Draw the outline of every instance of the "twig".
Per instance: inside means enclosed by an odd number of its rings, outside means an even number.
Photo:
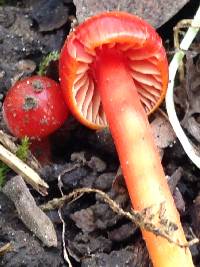
[[[97,189],[85,188],[80,188],[82,189],[77,189],[67,195],[63,195],[62,198],[56,199],[54,199],[43,205],[39,207],[44,210],[54,209],[59,207],[60,208],[67,202],[83,193],[96,193],[100,195],[103,199],[105,203],[107,203],[114,212],[120,215],[125,217],[135,223],[136,225],[145,230],[151,232],[156,235],[164,238],[169,241],[169,242],[177,245],[182,248],[185,248],[191,245],[200,241],[196,238],[195,240],[190,241],[185,244],[181,244],[178,240],[175,240],[171,237],[170,236],[171,232],[176,231],[175,227],[168,227],[173,225],[174,226],[173,223],[168,223],[168,225],[162,224],[160,222],[160,227],[156,226],[146,215],[146,211],[142,212],[132,210],[132,212],[127,212],[125,211],[114,201],[105,193],[102,191]]]
[[[0,143],[2,143],[2,145],[8,149],[13,153],[15,154],[17,151],[17,147],[14,142],[15,140],[16,142],[16,138],[12,136],[10,136],[2,131],[1,129],[0,132]]]
[[[185,50],[186,52],[189,48],[194,39],[198,32],[199,28],[197,27],[200,19],[200,5],[195,16],[191,23],[191,26],[187,31],[180,45],[180,50],[176,52],[169,66],[169,81],[168,88],[166,96],[166,107],[169,119],[170,122],[175,132],[177,137],[182,145],[183,148],[186,153],[192,162],[199,168],[200,168],[200,155],[195,147],[188,138],[184,132],[181,126],[179,121],[175,110],[175,106],[173,96],[173,92],[176,73],[180,63],[185,55]]]
[[[21,160],[16,156],[8,150],[2,145],[0,143],[0,160],[2,161],[12,169],[18,174],[22,176],[27,183],[33,186],[33,188],[37,190],[40,194],[45,195],[47,195],[48,184],[43,180],[40,177],[36,172]]]

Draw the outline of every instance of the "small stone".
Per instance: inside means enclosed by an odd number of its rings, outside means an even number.
[[[115,176],[115,173],[104,173],[97,177],[97,178],[95,182],[94,187],[103,191],[106,191],[111,189]]]
[[[123,241],[131,237],[135,232],[137,228],[136,225],[135,225],[131,222],[129,223],[123,224],[123,225],[109,232],[108,231],[108,236],[110,240],[114,241],[119,242]]]
[[[90,160],[88,162],[88,167],[90,167],[93,171],[101,173],[99,172],[101,172],[105,171],[106,167],[106,163],[102,160],[99,158],[95,156],[92,156]]]
[[[94,216],[93,212],[91,208],[86,208],[88,209],[83,209],[74,213],[70,216],[76,224],[76,226],[82,230],[84,232],[93,232],[95,229],[96,228],[94,220]]]
[[[81,152],[75,152],[71,154],[71,161],[73,162],[85,164],[86,163],[85,152],[83,151]]]
[[[171,145],[173,145],[176,139],[176,136],[173,130],[171,125],[165,116],[157,112],[155,115],[155,118],[151,124],[151,128],[153,133],[154,139],[156,144],[159,149],[163,149]]]
[[[55,30],[59,28],[64,25],[67,21],[68,19],[69,7],[66,5],[64,5],[63,1],[57,0],[51,0],[45,1],[47,0],[42,0],[40,1],[35,3],[32,10],[32,15],[33,19],[37,22],[39,27],[39,31],[44,32]]]
[[[73,251],[73,254],[77,254],[77,257],[82,256],[82,258],[86,258],[84,257],[89,256],[96,254],[98,252],[103,252],[108,253],[111,251],[112,243],[111,241],[103,236],[100,235],[96,236],[95,235],[93,236],[86,233],[81,233],[77,235],[76,236],[73,241],[68,241],[68,243],[70,251]],[[101,265],[104,266],[109,266],[107,265]]]
[[[27,74],[30,73],[34,72],[36,68],[36,63],[34,61],[26,59],[27,60],[22,59],[24,60],[20,60],[16,65],[17,69],[20,71],[27,73]]]
[[[0,71],[0,79],[2,79],[5,75],[5,71],[1,70],[3,71]]]

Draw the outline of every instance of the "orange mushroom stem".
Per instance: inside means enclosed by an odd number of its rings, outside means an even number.
[[[71,33],[62,50],[60,61],[60,69],[61,85],[67,102],[73,114],[86,125],[93,128],[105,127],[108,122],[118,153],[121,166],[133,207],[139,211],[151,207],[159,207],[164,204],[166,220],[176,224],[178,228],[172,236],[184,245],[186,241],[180,219],[167,183],[166,179],[154,141],[145,111],[149,113],[159,105],[164,96],[167,85],[167,63],[164,50],[160,39],[151,26],[139,18],[125,13],[117,12],[103,13],[88,20]],[[148,249],[154,267],[194,267],[189,249],[182,248],[176,244],[172,243],[161,237],[142,229],[142,233]]]
[[[184,245],[186,242],[178,214],[163,171],[158,152],[153,140],[150,127],[145,113],[140,101],[136,88],[130,75],[127,71],[124,63],[120,56],[114,56],[108,52],[101,56],[98,62],[98,66],[96,70],[98,87],[100,94],[103,106],[119,157],[122,170],[133,206],[137,210],[142,210],[147,207],[154,206],[159,208],[159,204],[163,203],[166,210],[165,217],[170,221],[176,223],[178,229],[175,233],[174,238],[180,241]],[[193,266],[192,260],[189,252],[173,244],[171,244],[166,240],[144,230],[143,235],[145,241],[153,263],[157,267]]]

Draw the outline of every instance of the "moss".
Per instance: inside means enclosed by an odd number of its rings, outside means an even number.
[[[39,66],[39,69],[37,74],[41,76],[46,74],[46,72],[50,62],[53,61],[54,61],[58,60],[60,55],[58,51],[52,51],[52,52],[47,55],[47,56],[43,58]]]
[[[24,137],[23,139],[22,137],[21,143],[18,147],[16,154],[17,157],[24,161],[27,159],[29,151],[30,143],[29,139],[28,137]]]

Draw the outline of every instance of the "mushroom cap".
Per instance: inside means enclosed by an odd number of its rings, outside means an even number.
[[[102,13],[90,18],[80,25],[73,31],[69,35],[62,49],[59,63],[60,81],[65,99],[74,116],[85,125],[93,129],[97,129],[108,126],[98,90],[98,85],[95,80],[93,68],[94,68],[97,53],[105,48],[114,48],[121,52],[126,60],[127,67],[132,77],[145,110],[149,114],[153,112],[161,103],[165,95],[168,82],[168,65],[165,51],[161,39],[152,26],[145,21],[138,17],[121,11]]]

